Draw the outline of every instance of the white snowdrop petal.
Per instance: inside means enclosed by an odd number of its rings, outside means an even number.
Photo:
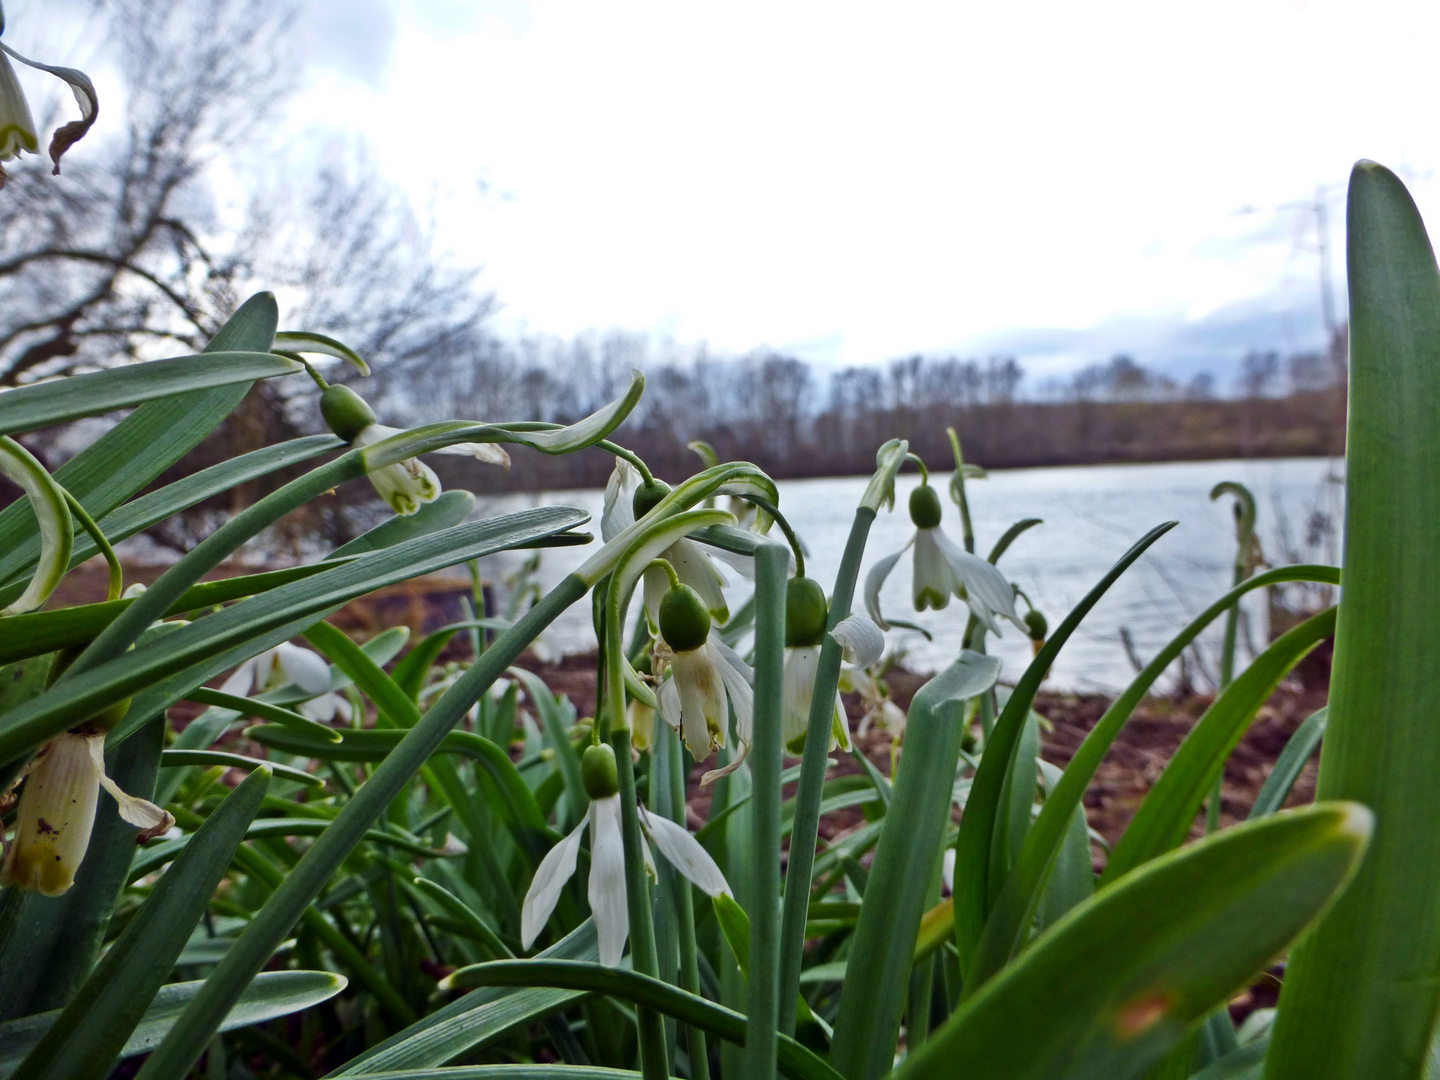
[[[734,654],[713,634],[704,648],[711,651],[715,659],[715,666],[735,714],[738,739],[747,744],[753,741],[753,691],[750,680],[753,675],[752,670],[735,656],[733,663],[721,650]],[[722,716],[720,745],[724,745],[724,732],[728,723],[728,716]]]
[[[914,560],[912,586],[913,605],[918,612],[930,607],[939,610],[947,607],[951,595],[955,591],[956,575],[941,549],[936,537],[941,534],[938,528],[922,528],[917,531],[914,546]]]
[[[731,892],[722,872],[708,852],[684,827],[658,814],[650,814],[642,810],[642,822],[652,842],[670,864],[703,891],[712,897]]]
[[[866,608],[873,620],[883,629],[891,628],[881,613],[879,599],[881,590],[886,580],[909,545],[907,548],[882,558],[874,564],[867,575],[864,587],[864,596]]]
[[[1013,590],[1001,572],[987,560],[964,550],[936,529],[938,547],[957,577],[964,585],[971,598],[978,601],[991,611],[1009,620],[1023,630],[1024,626],[1015,609]]]
[[[639,483],[633,468],[623,459],[617,458],[606,487],[601,523],[602,539],[607,542],[620,532],[634,524],[633,506],[632,501],[634,491]]]
[[[325,660],[313,651],[286,642],[280,644],[275,650],[286,677],[303,691],[310,694],[320,694],[329,690],[331,680],[329,666]]]
[[[583,830],[588,823],[588,816],[545,855],[536,871],[522,906],[522,946],[528,950],[546,924],[556,905],[564,885],[574,873]]]
[[[591,802],[592,830],[591,861],[588,895],[597,932],[600,963],[613,968],[620,963],[629,929],[620,800],[617,795]]]
[[[863,668],[878,661],[883,654],[885,645],[883,633],[878,625],[867,616],[852,614],[839,622],[831,633],[843,650],[845,661]]]
[[[501,466],[507,469],[511,466],[511,458],[501,444],[466,442],[443,447],[431,452],[451,455],[471,457],[482,462]]]
[[[226,680],[220,688],[220,692],[242,697],[248,696],[256,681],[256,660],[253,658],[241,664]]]
[[[682,719],[682,708],[679,690],[672,675],[663,682],[657,696],[662,718],[674,729],[678,731],[681,727]]]
[[[784,666],[782,686],[782,709],[781,726],[782,746],[788,754],[798,754],[803,748],[803,742],[808,730],[808,723],[813,697],[819,657],[819,648],[814,646],[792,648]]]

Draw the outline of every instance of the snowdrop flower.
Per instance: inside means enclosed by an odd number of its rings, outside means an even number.
[[[241,664],[221,687],[221,692],[246,697],[255,689],[266,691],[291,683],[311,697],[299,706],[299,712],[313,720],[326,723],[339,716],[343,721],[351,717],[351,706],[344,697],[330,690],[331,679],[329,667],[325,660],[315,652],[284,642]]]
[[[95,727],[84,727],[55,736],[41,750],[29,768],[19,802],[14,835],[0,863],[0,885],[35,890],[47,896],[58,896],[70,889],[88,847],[101,787],[115,799],[121,818],[143,830],[140,839],[147,839],[168,830],[175,822],[170,814],[152,803],[124,792],[104,771],[105,731]]]
[[[890,629],[880,610],[879,597],[882,586],[905,551],[914,547],[913,598],[916,611],[946,608],[952,594],[964,597],[980,623],[997,636],[1000,632],[998,618],[1007,619],[1022,630],[1026,629],[1016,612],[1012,589],[1001,573],[991,563],[955,545],[940,529],[941,505],[939,496],[928,483],[923,483],[910,494],[910,515],[918,531],[905,548],[878,561],[867,575],[865,586],[865,601],[870,617],[883,629]]]
[[[876,678],[861,667],[846,673],[841,683],[848,683],[847,687],[860,695],[863,714],[858,733],[863,736],[872,724],[877,724],[890,735],[895,744],[903,741],[907,715],[889,696]]]
[[[620,962],[629,930],[621,807],[614,751],[606,744],[588,747],[581,762],[582,781],[591,800],[585,819],[546,855],[537,869],[522,907],[522,945],[529,950],[554,910],[563,887],[575,872],[582,833],[589,826],[591,842],[591,862],[588,896],[597,933],[600,963],[614,968]],[[641,846],[648,865],[654,867],[648,845],[653,844],[675,869],[712,897],[731,892],[720,869],[698,841],[682,826],[640,809],[640,821],[647,843]]]
[[[603,540],[608,541],[655,507],[671,489],[659,479],[642,485],[631,465],[623,459],[618,459],[607,484],[601,527]],[[722,589],[728,582],[705,549],[692,539],[680,539],[659,556],[670,563],[681,582],[695,591],[702,599],[713,616],[723,623],[729,618],[728,606]],[[652,626],[658,625],[659,606],[667,588],[667,578],[662,569],[650,568],[644,574],[645,605]],[[743,556],[733,556],[717,549],[717,556],[725,557],[745,577],[753,577],[753,560]]]
[[[81,110],[81,119],[64,124],[54,132],[49,149],[54,174],[59,175],[61,156],[91,128],[98,114],[98,98],[92,82],[84,73],[75,69],[48,65],[29,60],[0,41],[0,161],[14,160],[22,152],[37,153],[39,140],[37,128],[10,58],[58,77],[69,85]],[[0,189],[4,186],[9,175],[0,167]],[[0,14],[0,30],[3,30],[3,14]]]
[[[378,424],[373,411],[363,399],[346,385],[328,385],[322,393],[320,404],[322,415],[334,433],[357,448],[375,444],[402,433],[404,429]],[[409,458],[373,470],[369,474],[372,484],[383,499],[400,515],[412,515],[424,504],[434,501],[443,491],[438,476],[418,458]],[[508,453],[498,445],[486,443],[459,443],[433,452],[473,457],[478,460],[508,468],[510,464]]]
[[[729,765],[702,776],[704,786],[738,768],[748,754],[753,738],[753,670],[715,634],[711,616],[698,592],[681,582],[669,587],[659,605],[658,623],[669,673],[657,696],[662,718],[682,732],[685,743],[695,761],[705,761],[716,747],[725,746],[730,706],[734,707],[740,751]]]
[[[782,741],[785,748],[793,757],[804,752],[828,610],[822,587],[813,578],[797,577],[788,581],[786,607],[786,651],[783,680]],[[883,633],[869,618],[852,614],[837,624],[832,635],[843,650],[847,662],[867,665],[878,660],[884,648]],[[837,745],[848,751],[852,746],[847,715],[837,686],[832,717],[830,747]]]

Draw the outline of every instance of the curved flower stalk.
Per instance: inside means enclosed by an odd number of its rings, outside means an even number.
[[[22,489],[29,500],[39,526],[41,551],[34,573],[24,592],[10,605],[0,612],[0,616],[28,612],[40,607],[59,584],[69,567],[74,538],[74,525],[64,491],[39,462],[19,443],[7,436],[0,436],[0,473]]]
[[[62,733],[44,746],[29,767],[19,803],[14,835],[0,863],[0,885],[35,890],[47,896],[59,896],[70,888],[87,850],[102,786],[116,800],[121,818],[142,830],[140,841],[160,834],[175,824],[172,815],[146,800],[125,793],[104,772],[105,731],[95,726]]]
[[[357,448],[371,447],[408,432],[403,429],[378,424],[372,409],[361,397],[346,385],[324,385],[320,404],[322,415],[335,434]],[[438,476],[417,457],[408,457],[394,462],[379,464],[368,472],[372,484],[383,499],[400,515],[409,515],[418,511],[421,505],[434,501],[441,493],[442,489]],[[510,459],[504,448],[494,443],[462,442],[436,448],[433,452],[471,457],[484,462],[509,467]],[[324,382],[310,369],[317,382]]]
[[[608,541],[636,523],[638,511],[641,517],[671,491],[663,482],[654,480],[644,485],[631,463],[618,457],[607,484],[601,522],[602,538]],[[722,622],[728,619],[728,605],[722,589],[729,583],[709,554],[695,541],[682,537],[660,554],[672,566],[680,581],[695,591],[702,599],[713,616]],[[644,573],[644,591],[645,605],[652,627],[658,625],[659,606],[667,586],[665,572],[653,566]],[[744,576],[753,577],[753,561],[740,556],[733,556],[735,566]]]
[[[77,69],[49,65],[26,58],[0,41],[0,161],[14,160],[21,152],[38,153],[38,133],[29,105],[10,59],[58,77],[69,86],[80,109],[81,119],[64,124],[54,132],[48,151],[53,163],[53,175],[59,175],[61,156],[88,132],[98,116],[98,97],[90,77]],[[0,167],[0,189],[7,182],[8,174]],[[0,32],[3,32],[3,15],[0,15]]]
[[[964,598],[978,621],[994,634],[1000,635],[999,619],[1008,620],[1022,630],[1026,629],[1015,608],[1013,590],[999,570],[985,559],[965,551],[948,538],[940,528],[941,504],[939,497],[928,482],[923,482],[910,495],[910,514],[917,531],[903,549],[879,560],[870,570],[865,583],[865,603],[871,618],[883,629],[891,628],[881,612],[879,599],[882,586],[906,551],[914,549],[912,588],[916,611],[946,608],[952,595]]]
[[[591,850],[588,896],[597,933],[600,963],[612,967],[619,965],[629,933],[621,802],[614,753],[608,745],[596,744],[587,749],[582,762],[582,781],[592,801],[582,822],[546,854],[536,871],[522,907],[522,945],[529,950],[556,907],[563,885],[574,875],[582,834],[589,827]],[[710,855],[685,828],[659,815],[648,814],[641,806],[638,817],[647,842],[642,848],[648,869],[655,875],[651,844],[686,878],[712,897],[732,893],[722,873]]]
[[[328,722],[338,717],[343,720],[350,719],[352,712],[350,704],[343,696],[331,691],[331,678],[328,664],[315,652],[284,642],[244,662],[235,670],[221,687],[222,692],[239,696],[248,696],[254,689],[267,690],[291,683],[312,697],[299,705],[299,711],[308,718],[320,722]]]

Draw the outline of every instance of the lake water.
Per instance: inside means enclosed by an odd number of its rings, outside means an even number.
[[[1063,650],[1052,671],[1049,685],[1077,690],[1114,691],[1129,682],[1134,670],[1121,643],[1121,628],[1128,630],[1139,658],[1146,660],[1230,584],[1235,544],[1229,497],[1213,503],[1207,498],[1214,484],[1228,479],[1248,485],[1259,503],[1259,535],[1272,565],[1297,560],[1338,563],[1339,539],[1334,531],[1307,545],[1307,530],[1322,517],[1338,526],[1343,504],[1343,461],[1328,459],[1278,459],[1002,470],[967,485],[978,549],[983,555],[1011,523],[1032,516],[1044,521],[1016,540],[999,565],[1048,617],[1052,629],[1132,543],[1161,521],[1179,521],[1109,590]],[[830,589],[866,477],[781,481],[780,506],[808,546],[807,571]],[[912,612],[908,555],[893,572],[881,597],[884,612],[923,624],[935,637],[929,643],[918,633],[896,630],[886,637],[916,670],[933,670],[950,662],[959,650],[967,609],[957,601],[942,612]],[[918,477],[909,471],[898,479],[896,512],[882,512],[871,532],[860,579],[877,559],[904,546],[913,532],[905,502]],[[603,491],[581,490],[485,498],[481,508],[486,515],[546,504],[572,505],[590,511],[597,536]],[[545,637],[551,647],[568,653],[594,648],[587,603],[562,615]],[[1012,626],[988,648],[1004,659],[1006,680],[1017,678],[1031,656],[1029,641]],[[544,551],[539,581],[549,588],[595,550],[587,547]],[[1262,647],[1266,636],[1264,603],[1253,593],[1247,609],[1254,642]],[[1220,623],[1200,643],[1201,665],[1216,667]],[[958,510],[946,499],[943,527],[959,542]],[[520,556],[508,553],[492,558],[490,573],[519,564]],[[950,475],[934,474],[931,481],[943,492]],[[732,594],[743,599],[747,585],[732,580]]]

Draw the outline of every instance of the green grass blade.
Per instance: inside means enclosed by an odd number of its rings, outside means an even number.
[[[345,858],[480,696],[552,620],[589,590],[583,578],[571,574],[527,612],[513,629],[501,635],[428,712],[345,805],[329,829],[312,844],[214,970],[205,987],[188,1008],[185,1017],[143,1066],[138,1080],[180,1080],[203,1051],[218,1024],[246,986],[266,962]]]
[[[1332,635],[1337,612],[1332,608],[1315,615],[1276,640],[1220,695],[1181,744],[1113,850],[1101,880],[1102,886],[1162,853],[1183,844],[1198,812],[1225,762],[1259,710],[1291,668],[1320,641]]]
[[[437,1067],[484,1048],[519,1024],[529,1023],[555,1012],[584,996],[582,992],[550,989],[510,990],[490,987],[477,989],[429,1014],[415,1024],[367,1050],[333,1072],[331,1077],[374,1076],[397,1070]],[[579,927],[536,958],[593,961],[598,956],[593,923],[588,919]]]
[[[333,608],[376,587],[441,568],[561,530],[586,520],[584,512],[567,508],[544,507],[433,534],[339,566],[325,573],[289,584],[168,633],[163,642],[139,646],[79,675],[62,678],[45,694],[9,714],[0,726],[0,762],[11,760],[52,735],[162,678],[295,619]],[[151,593],[146,593],[110,624],[108,634],[139,609]]]
[[[1186,647],[1211,623],[1252,589],[1293,581],[1316,581],[1339,584],[1339,570],[1330,566],[1302,565],[1275,569],[1256,576],[1239,585],[1200,614],[1157,655],[1105,712],[1075,753],[1033,824],[986,923],[971,970],[972,979],[982,982],[1001,967],[1019,947],[1041,897],[1047,876],[1078,808],[1083,814],[1082,799],[1102,760],[1143,697]]]
[[[346,979],[330,972],[310,971],[261,972],[223,1020],[219,1030],[229,1031],[259,1023],[305,1009],[329,999],[345,988]],[[204,982],[200,981],[167,984],[158,991],[119,1054],[128,1057],[148,1052],[160,1043]],[[61,1015],[60,1009],[29,1016],[0,1025],[0,1080],[11,1076],[20,1063]]]
[[[1155,542],[1177,523],[1170,521],[1154,528],[1131,547],[1062,621],[1030,664],[1012,692],[985,745],[984,753],[969,793],[957,843],[954,900],[955,929],[961,969],[971,990],[980,984],[972,972],[980,938],[988,915],[991,895],[995,892],[989,881],[990,855],[1006,776],[1039,687],[1058,654],[1083,619],[1117,579]]]
[[[453,985],[552,987],[612,995],[652,1009],[702,1029],[729,1042],[744,1046],[747,1035],[746,1017],[650,976],[588,962],[537,959],[493,962],[461,969],[449,977]],[[801,1080],[841,1080],[841,1074],[795,1040],[783,1036],[778,1039],[778,1074]]]
[[[779,948],[778,1027],[783,1034],[794,1034],[804,939],[805,914],[810,895],[833,712],[833,703],[841,669],[842,649],[828,633],[822,643],[795,800],[787,862]],[[863,505],[856,510],[830,600],[826,630],[831,630],[849,615],[862,558],[876,512]]]
[[[207,768],[219,765],[227,768],[235,768],[250,772],[262,767],[269,767],[276,778],[288,780],[313,788],[322,788],[326,785],[322,778],[292,767],[264,761],[242,755],[224,752],[195,750],[165,750],[161,758],[161,767],[199,766]]]
[[[923,686],[912,701],[906,732],[906,749],[871,870],[851,950],[831,1054],[835,1068],[851,1080],[870,1080],[887,1072],[893,1059],[901,1016],[907,1000],[911,963],[928,893],[941,856],[963,735],[963,700],[988,691],[999,674],[1000,660],[966,651],[956,663]]]
[[[116,508],[100,520],[100,527],[110,543],[118,543],[186,508],[235,486],[309,459],[320,453],[344,446],[335,436],[316,436],[304,437],[255,451],[215,465]],[[33,565],[39,550],[38,540],[32,538],[5,549],[0,559],[0,581],[9,581]],[[96,546],[90,536],[82,534],[76,538],[69,565],[72,569],[97,553]],[[0,606],[8,604],[18,592],[19,585],[12,582],[0,589]]]
[[[1318,797],[1355,799],[1373,808],[1379,823],[1373,849],[1354,886],[1296,952],[1286,981],[1265,1075],[1273,1080],[1351,1078],[1410,1080],[1422,1074],[1440,1006],[1440,791],[1434,772],[1440,757],[1440,603],[1440,446],[1435,437],[1440,411],[1440,276],[1421,217],[1400,179],[1380,165],[1361,161],[1352,172],[1347,213],[1351,341],[1344,568],[1327,729],[1319,766]]]
[[[1290,737],[1256,798],[1248,815],[1248,819],[1256,819],[1280,810],[1310,757],[1323,738],[1328,718],[1328,708],[1321,708],[1306,719]]]
[[[1372,815],[1353,803],[1327,803],[1241,825],[1159,858],[1097,893],[1044,934],[1027,952],[979,989],[896,1075],[898,1080],[1128,1080],[1142,1075],[1310,924],[1355,871],[1369,834]]]
[[[260,804],[271,778],[267,768],[255,771],[220,804],[167,873],[49,1031],[16,1071],[16,1080],[104,1080],[173,965],[206,908]]]
[[[335,549],[328,557],[332,559],[372,552],[460,524],[473,512],[476,501],[473,493],[457,489],[444,492],[432,502],[421,506],[415,513],[407,516],[397,515]]]
[[[33,384],[14,389],[0,396],[0,434],[14,434],[137,405],[158,398],[301,372],[301,364],[266,352],[228,351],[189,355]]]
[[[141,489],[206,437],[243,398],[251,385],[241,383],[197,391],[145,403],[58,470],[54,477],[98,520]],[[268,351],[278,317],[274,296],[261,292],[245,302],[207,345],[205,352],[236,350]],[[0,512],[0,553],[10,554],[33,542],[36,522],[28,506],[18,502]],[[3,576],[7,580],[16,570],[7,568]]]
[[[558,822],[561,832],[566,832],[578,822],[588,804],[581,777],[580,756],[570,738],[565,719],[555,694],[537,675],[522,668],[514,667],[507,673],[521,682],[536,710],[546,742],[555,755],[555,761],[564,779],[567,811],[564,819]]]

